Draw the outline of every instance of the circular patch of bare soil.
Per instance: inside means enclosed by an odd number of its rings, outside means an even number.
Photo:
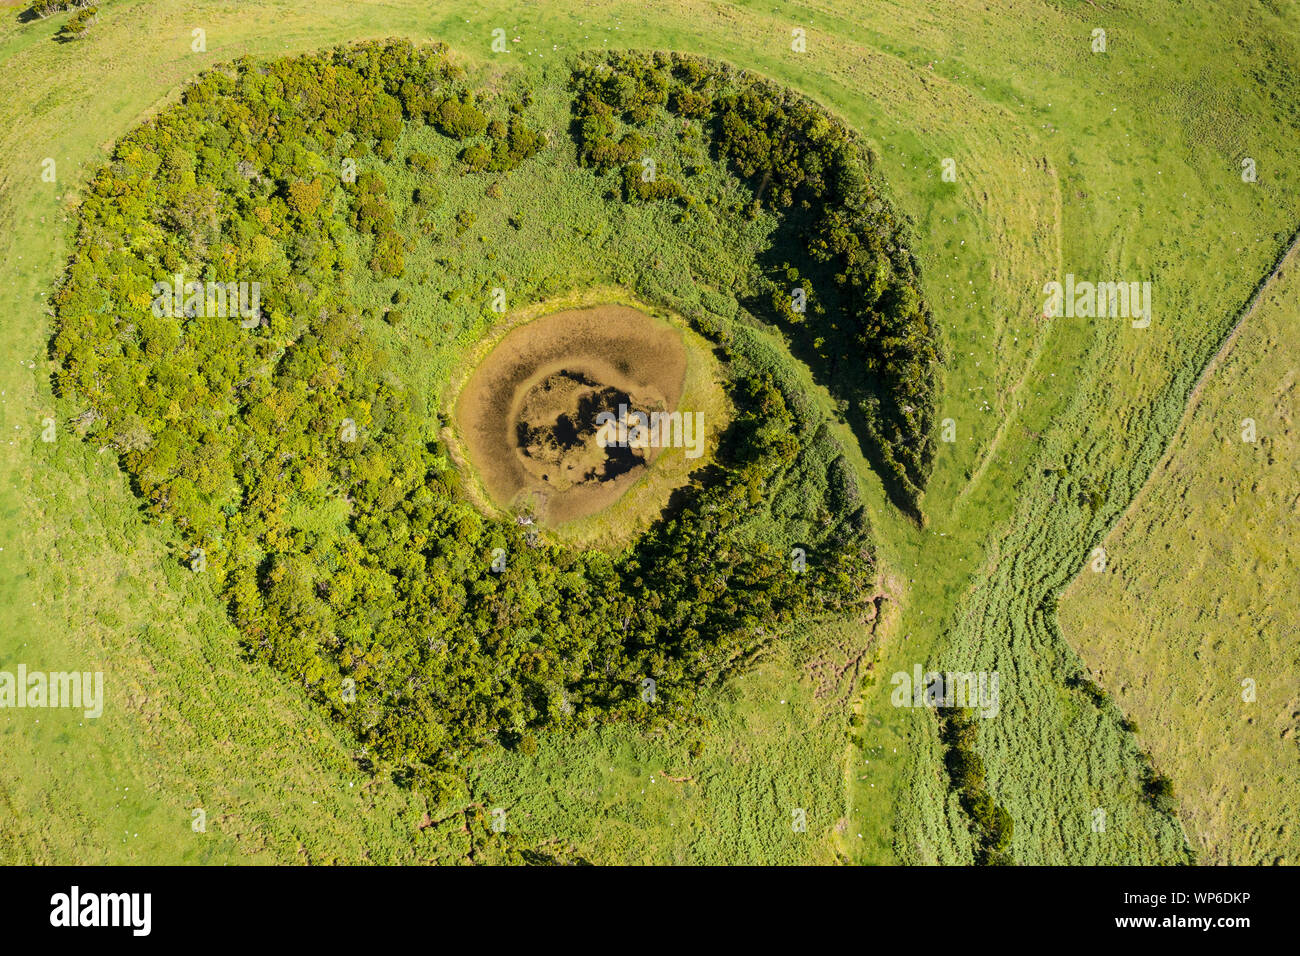
[[[470,458],[491,497],[502,507],[527,506],[545,523],[555,524],[590,515],[611,505],[644,475],[661,450],[598,441],[598,433],[608,417],[633,412],[677,411],[685,380],[687,356],[679,331],[635,309],[617,304],[557,312],[512,330],[492,350],[464,384],[455,412]]]

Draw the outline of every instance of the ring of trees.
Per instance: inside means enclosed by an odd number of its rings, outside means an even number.
[[[899,504],[914,509],[930,465],[936,345],[902,226],[869,181],[870,163],[845,129],[813,105],[756,79],[701,60],[655,54],[581,60],[571,74],[571,137],[549,137],[526,121],[531,92],[484,97],[444,47],[378,42],[269,62],[242,60],[205,74],[171,107],[128,134],[87,184],[67,271],[54,295],[56,386],[83,438],[115,450],[147,512],[176,530],[179,560],[212,579],[251,655],[271,663],[357,734],[371,761],[426,789],[449,786],[466,751],[493,743],[530,748],[533,733],[612,719],[660,720],[686,717],[698,693],[754,659],[796,618],[862,608],[874,568],[869,529],[851,468],[796,382],[747,322],[779,328],[838,395],[844,396]],[[449,178],[494,172],[527,177],[546,163],[575,165],[613,203],[656,203],[690,216],[692,179],[631,177],[655,120],[692,124],[710,142],[707,158],[754,193],[747,217],[769,216],[775,241],[743,299],[745,322],[693,317],[724,357],[736,413],[717,461],[656,525],[620,554],[567,549],[515,521],[487,519],[469,503],[439,435],[440,424],[396,374],[351,294],[359,275],[402,276],[411,242],[388,189],[397,165],[422,177],[416,193],[433,203]],[[431,128],[459,149],[455,170],[402,147],[405,132]],[[807,311],[791,306],[794,286],[804,289]],[[300,521],[302,514],[335,514],[334,522]]]

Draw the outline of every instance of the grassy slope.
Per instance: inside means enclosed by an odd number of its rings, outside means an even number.
[[[1086,52],[1096,8],[1068,3],[861,4],[849,13],[831,2],[745,8],[682,1],[654,8],[481,5],[467,18],[453,7],[414,2],[209,5],[121,1],[106,7],[90,39],[72,48],[48,40],[58,22],[0,26],[0,67],[14,120],[0,130],[5,314],[0,384],[5,432],[0,600],[14,624],[0,639],[0,663],[106,661],[114,707],[90,729],[59,725],[58,714],[5,735],[6,764],[18,768],[0,784],[0,853],[6,859],[296,859],[406,858],[419,809],[388,784],[367,784],[347,769],[348,746],[270,675],[243,666],[219,607],[190,580],[167,580],[164,535],[142,524],[111,462],[72,441],[40,445],[39,420],[54,412],[42,356],[47,322],[40,299],[63,259],[64,191],[146,110],[205,64],[246,52],[275,53],[368,36],[407,35],[485,54],[493,26],[523,37],[510,60],[552,59],[583,46],[661,46],[726,58],[802,89],[841,112],[876,145],[892,193],[917,222],[929,293],[953,346],[945,414],[958,421],[958,444],[945,447],[927,503],[932,523],[921,532],[891,518],[870,475],[865,476],[902,614],[891,614],[894,638],[860,707],[862,727],[841,771],[842,733],[834,720],[808,721],[808,688],[777,661],[724,694],[697,774],[680,770],[681,740],[640,741],[621,732],[544,744],[535,768],[489,761],[478,782],[522,808],[535,834],[561,834],[595,859],[716,859],[731,848],[746,859],[830,859],[831,818],[850,817],[840,846],[858,860],[961,860],[970,851],[946,797],[930,716],[888,707],[888,673],[928,660],[1003,671],[1003,713],[982,739],[995,793],[1017,817],[1016,856],[1027,861],[1177,858],[1179,837],[1141,810],[1119,770],[1131,775],[1133,741],[1088,713],[1059,683],[1072,654],[1037,608],[1067,581],[1140,484],[1170,433],[1192,380],[1296,218],[1296,190],[1282,159],[1297,137],[1257,88],[1229,109],[1246,69],[1295,33],[1272,14],[1183,4],[1175,13],[1106,11],[1112,51],[1102,58]],[[1144,336],[1104,323],[1038,321],[1041,283],[1066,271],[1106,278],[1155,278],[1158,322]],[[1074,450],[1077,471],[1111,477],[1106,504],[1095,514],[1062,504],[1069,493],[1041,471]],[[1083,815],[1098,803],[1115,804],[1112,831],[1132,835],[1099,848],[1083,843]],[[809,841],[791,845],[782,828],[792,793],[811,787]],[[697,778],[674,797],[641,795],[652,770]],[[1235,174],[1238,141],[1259,161],[1262,182],[1246,188]],[[1272,37],[1223,57],[1194,37]],[[217,822],[201,840],[189,832],[189,807],[204,804]],[[39,160],[59,158],[60,184],[40,183]],[[590,810],[574,818],[556,794],[583,794]],[[789,52],[790,26],[808,29],[808,53]],[[207,29],[209,54],[189,53],[190,29]],[[958,183],[939,181],[940,158],[957,160]],[[1230,270],[1204,264],[1236,249]],[[717,759],[737,746],[748,760]]]
[[[917,541],[912,561],[919,578],[893,648],[879,670],[885,675],[927,659],[958,670],[999,669],[1004,711],[982,728],[981,744],[994,793],[1016,818],[1015,856],[1023,862],[1159,861],[1181,858],[1181,836],[1141,806],[1136,794],[1135,742],[1061,684],[1076,658],[1056,632],[1054,598],[1136,491],[1168,438],[1195,377],[1259,277],[1266,272],[1296,217],[1295,198],[1286,194],[1287,167],[1272,142],[1294,142],[1296,133],[1266,101],[1268,93],[1236,74],[1247,66],[1197,57],[1177,70],[1165,65],[1188,53],[1177,39],[1209,28],[1201,13],[1182,6],[1173,22],[1145,26],[1108,10],[1112,49],[1105,59],[1081,52],[1095,9],[1075,18],[1045,12],[1036,25],[1002,38],[990,29],[989,44],[1014,62],[1033,63],[1035,71],[1017,84],[1042,130],[1048,155],[1063,172],[1063,271],[1106,278],[1151,278],[1155,281],[1157,318],[1145,336],[1116,322],[1055,321],[1045,351],[1022,391],[1024,405],[1005,425],[1000,452],[950,510],[930,496],[930,542]],[[932,728],[904,726],[916,713],[890,709],[884,680],[865,699],[869,727],[879,720],[881,741],[914,747],[896,766],[873,761],[874,771],[900,802],[893,852],[915,861],[961,859],[950,802],[945,803]],[[1237,143],[1268,156],[1273,179],[1247,187],[1237,174]],[[1181,86],[1190,68],[1211,107],[1240,88],[1240,115],[1194,107]],[[1274,22],[1245,20],[1215,27],[1225,34],[1290,36]],[[1084,476],[1109,489],[1095,513],[1074,503]],[[1110,839],[1094,840],[1089,830],[1090,812],[1099,805],[1109,809]],[[1232,251],[1232,270],[1202,268],[1204,261],[1222,261],[1225,249]],[[1045,475],[1071,455],[1071,478]],[[965,585],[951,572],[962,563],[978,573]],[[1261,121],[1247,127],[1243,115],[1257,115]]]
[[[1062,604],[1062,630],[1125,710],[1134,715],[1157,760],[1173,778],[1186,822],[1206,863],[1300,863],[1300,812],[1293,791],[1300,774],[1300,641],[1293,592],[1300,575],[1296,466],[1300,459],[1296,355],[1300,340],[1300,265],[1294,254],[1214,369],[1170,455],[1105,542],[1109,562],[1105,573],[1081,573]],[[1256,421],[1256,442],[1242,441],[1243,419]],[[1242,683],[1255,680],[1258,697],[1247,702]]]

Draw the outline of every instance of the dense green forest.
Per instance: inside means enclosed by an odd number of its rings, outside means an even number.
[[[698,692],[749,663],[795,619],[865,607],[875,569],[870,533],[851,467],[763,329],[766,321],[785,332],[868,432],[892,489],[914,509],[931,460],[935,340],[902,229],[869,182],[869,161],[829,116],[754,79],[700,61],[654,56],[582,64],[572,76],[576,142],[548,137],[531,89],[486,92],[442,49],[389,41],[270,62],[243,60],[208,72],[172,106],[125,137],[91,180],[81,205],[73,255],[54,299],[56,386],[80,435],[117,453],[145,509],[179,532],[178,559],[215,582],[252,655],[270,662],[357,733],[370,761],[431,792],[449,781],[467,752],[491,744],[529,749],[534,733],[610,719],[685,719]],[[637,276],[637,293],[676,309],[717,345],[736,413],[717,456],[651,529],[621,553],[573,550],[508,518],[491,519],[471,506],[439,433],[444,423],[398,368],[384,331],[421,321],[405,294],[427,238],[460,243],[462,262],[440,258],[418,279],[458,304],[467,259],[510,268],[470,243],[475,211],[446,197],[470,189],[480,210],[500,200],[503,176],[542,184],[546,168],[573,170],[600,196],[618,164],[638,170],[649,133],[615,133],[616,122],[645,123],[694,123],[677,141],[694,157],[689,168],[665,148],[665,177],[624,176],[600,204],[613,223],[626,202],[659,204],[664,231],[694,215],[720,236],[733,214],[769,238],[760,260],[727,264],[747,282],[729,292],[725,273],[699,275],[700,288],[670,290]],[[734,208],[693,209],[692,188],[725,182],[753,199]],[[466,323],[491,321],[487,302],[465,301]],[[790,284],[807,290],[807,314],[791,309]],[[396,284],[389,309],[364,304]]]

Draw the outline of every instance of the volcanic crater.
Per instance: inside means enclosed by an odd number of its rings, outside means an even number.
[[[456,416],[470,459],[497,506],[530,510],[543,523],[556,524],[594,514],[615,502],[652,467],[661,448],[637,448],[597,440],[603,413],[617,417],[622,412],[671,412],[677,410],[685,382],[687,357],[681,334],[670,325],[626,305],[601,305],[553,313],[513,329],[498,343],[469,377],[457,403]]]

